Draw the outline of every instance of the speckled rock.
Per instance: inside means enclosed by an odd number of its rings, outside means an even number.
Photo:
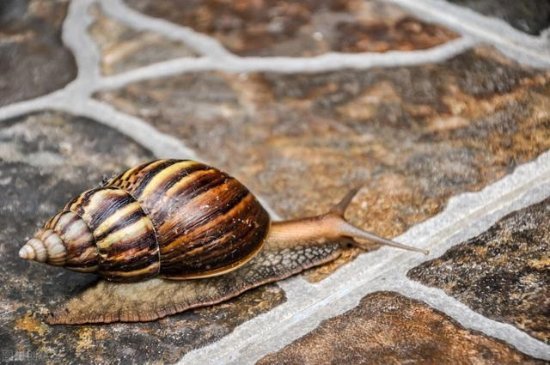
[[[502,19],[515,28],[530,34],[537,35],[550,26],[550,2],[543,0],[523,0],[519,1],[515,0],[447,0],[460,5],[465,6],[477,11],[485,15]]]
[[[244,1],[232,2],[216,0],[209,0],[204,2],[144,0],[127,0],[129,5],[149,15],[164,18],[178,24],[190,27],[197,31],[208,34],[216,38],[226,47],[234,53],[245,56],[313,56],[331,51],[344,52],[384,52],[390,50],[408,50],[429,48],[445,42],[456,37],[454,33],[440,26],[423,22],[410,16],[395,5],[378,1],[342,0],[304,1],[288,0]]]
[[[268,201],[275,210],[287,218],[321,213],[334,203],[352,186],[364,186],[348,212],[353,222],[386,237],[396,236],[411,226],[442,211],[449,197],[462,192],[477,190],[509,173],[519,164],[529,161],[550,147],[550,73],[522,67],[504,58],[492,49],[480,48],[465,53],[440,64],[358,71],[350,70],[313,74],[278,74],[274,73],[234,75],[214,72],[189,74],[131,84],[120,90],[99,93],[97,97],[126,112],[145,119],[164,132],[181,138],[214,165],[227,170]],[[352,251],[341,260],[352,257],[357,251]]]
[[[0,362],[41,363],[82,363],[115,364],[129,362],[175,362],[187,351],[215,340],[230,332],[238,324],[273,307],[284,300],[283,292],[276,287],[268,287],[245,294],[238,299],[217,306],[166,318],[158,322],[93,326],[50,326],[44,323],[45,314],[82,290],[98,279],[92,275],[81,274],[54,267],[23,261],[18,256],[18,249],[43,221],[53,214],[71,198],[87,188],[98,186],[103,177],[152,158],[151,153],[120,133],[87,119],[54,112],[43,112],[3,122],[0,126],[0,241],[0,254],[3,264],[0,268],[2,283],[0,287],[0,341],[2,345]]]
[[[98,45],[101,53],[101,69],[103,74],[108,75],[130,70],[153,63],[183,57],[195,57],[196,55],[192,50],[183,44],[166,38],[159,34],[148,31],[137,31],[113,19],[106,16],[101,10],[99,6],[95,6],[92,10],[95,20],[90,27],[90,34]]]
[[[512,213],[501,220],[484,233],[452,248],[441,257],[423,264],[408,272],[410,277],[423,283],[441,288],[448,294],[465,303],[473,309],[492,319],[512,324],[541,340],[550,343],[550,327],[548,322],[550,307],[550,261],[548,255],[550,251],[550,197],[542,202]]]
[[[60,88],[76,77],[76,65],[73,57],[69,50],[62,45],[60,30],[67,10],[68,0],[48,1],[33,0],[29,1],[5,0],[0,3],[0,106],[46,94]]]
[[[412,300],[390,292],[379,292],[364,297],[357,307],[341,315],[322,322],[317,329],[288,345],[278,352],[269,354],[259,361],[257,365],[280,364],[403,364],[409,363],[436,364],[541,364],[545,363],[529,357],[501,342],[464,328],[450,318],[418,301]]]

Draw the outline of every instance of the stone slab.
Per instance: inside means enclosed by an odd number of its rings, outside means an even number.
[[[441,288],[447,293],[489,318],[499,321],[513,324],[539,340],[550,343],[550,326],[548,322],[550,307],[550,198],[506,216],[484,233],[452,248],[439,258],[427,262],[409,271],[408,276],[425,284]]]
[[[29,1],[5,0],[0,3],[0,106],[50,93],[62,87],[75,78],[77,73],[74,57],[61,41],[61,27],[67,11],[68,0],[58,1],[47,1],[33,0]]]
[[[357,307],[341,315],[324,321],[313,331],[276,352],[267,355],[256,363],[260,365],[275,364],[402,364],[407,363],[442,364],[543,364],[543,362],[524,355],[508,345],[479,333],[465,329],[450,318],[418,301],[406,298],[391,292],[376,292],[363,298]]]
[[[241,56],[293,56],[310,57],[329,52],[384,52],[392,50],[409,50],[429,48],[446,42],[457,37],[455,33],[441,26],[424,22],[411,16],[395,5],[380,1],[342,0],[302,1],[291,0],[279,1],[247,1],[231,2],[212,0],[201,2],[152,0],[128,0],[127,4],[146,14],[166,19],[177,24],[189,27],[197,31],[214,37],[232,52]]]

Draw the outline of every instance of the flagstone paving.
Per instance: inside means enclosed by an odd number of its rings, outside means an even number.
[[[550,66],[549,54],[547,7],[528,0],[520,13],[515,2],[483,2],[451,1],[486,15],[481,34],[467,15],[458,27],[448,17],[455,5],[441,1],[437,6],[448,11],[430,15],[413,10],[431,2],[388,1],[182,1],[122,0],[34,1],[6,1],[0,5],[0,97],[0,252],[2,259],[0,297],[0,363],[262,363],[500,363],[543,363],[550,360],[548,313],[550,157]],[[75,194],[100,184],[102,179],[125,168],[155,157],[198,158],[232,173],[258,195],[277,220],[324,212],[354,186],[360,189],[346,216],[360,227],[432,250],[429,257],[372,246],[368,254],[349,249],[335,262],[279,284],[256,289],[226,303],[171,316],[155,322],[93,326],[49,326],[43,321],[47,313],[97,280],[92,276],[21,261],[17,254],[20,244]],[[538,60],[529,63],[518,52]]]

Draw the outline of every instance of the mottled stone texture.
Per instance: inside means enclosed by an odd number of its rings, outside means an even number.
[[[47,1],[33,0],[29,1],[11,0],[2,0],[0,4],[0,106],[14,102],[28,99],[51,92],[63,86],[76,77],[76,67],[74,59],[68,49],[64,47],[61,41],[61,26],[67,10],[68,0]]]
[[[0,344],[0,362],[45,363],[123,363],[125,358],[140,363],[156,361],[175,362],[187,351],[219,338],[228,333],[238,324],[284,301],[283,291],[275,287],[268,287],[243,295],[239,299],[206,309],[193,311],[156,322],[144,324],[124,324],[104,326],[47,326],[43,320],[48,310],[57,308],[66,300],[73,297],[97,279],[93,276],[21,260],[18,256],[18,249],[48,217],[52,215],[72,197],[83,190],[99,185],[103,177],[152,158],[151,153],[117,132],[87,119],[51,112],[44,112],[3,122],[0,126],[0,233],[1,278],[0,295]]]
[[[442,288],[448,294],[465,303],[473,309],[490,318],[512,324],[541,340],[550,343],[550,326],[548,321],[550,316],[550,198],[540,203],[515,212],[505,217],[485,232],[451,249],[438,259],[427,262],[409,272],[409,276],[426,284]]]
[[[460,5],[465,6],[477,11],[485,15],[502,19],[507,22],[513,27],[522,31],[533,35],[537,35],[550,26],[550,2],[546,0],[451,0],[447,0]]]
[[[106,16],[97,5],[92,11],[95,20],[90,29],[90,34],[98,45],[101,53],[101,69],[103,74],[108,75],[126,71],[153,63],[183,57],[192,57],[196,56],[194,52],[183,44],[166,38],[159,34],[152,32],[135,30],[117,21]]]
[[[280,364],[405,364],[411,363],[430,364],[541,364],[545,363],[528,357],[501,342],[463,328],[452,319],[420,302],[406,298],[390,292],[380,292],[365,296],[357,307],[341,315],[322,322],[318,328],[275,353],[270,354],[259,361],[257,365]]]
[[[262,195],[284,217],[293,217],[321,213],[340,199],[351,186],[364,186],[348,212],[353,222],[386,237],[398,235],[411,226],[441,211],[450,197],[462,192],[477,190],[511,172],[516,165],[530,160],[550,147],[550,73],[522,67],[507,60],[492,49],[478,48],[439,64],[360,71],[350,70],[312,74],[279,74],[273,73],[236,75],[212,72],[182,75],[132,84],[120,90],[99,93],[98,98],[112,104],[123,111],[143,118],[162,131],[181,138],[214,165],[228,170],[254,191]]]
[[[440,26],[423,22],[410,16],[394,5],[377,1],[347,0],[283,0],[237,1],[209,0],[200,2],[181,0],[176,1],[162,0],[127,0],[129,5],[149,15],[164,18],[173,22],[213,36],[234,53],[245,56],[313,56],[331,51],[344,52],[384,52],[390,50],[408,50],[429,48],[455,38],[456,34]]]

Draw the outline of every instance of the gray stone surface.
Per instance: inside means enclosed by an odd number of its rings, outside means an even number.
[[[74,58],[67,48],[61,43],[61,26],[66,13],[68,1],[47,1],[33,0],[29,1],[5,0],[0,3],[0,106],[45,94],[60,88],[76,77],[77,72]]]
[[[538,35],[544,30],[550,27],[550,2],[543,0],[448,0],[459,5],[465,6],[488,16],[503,19],[515,28],[520,30],[529,34]]]
[[[447,293],[468,304],[471,308],[499,321],[507,322],[519,327],[540,340],[550,343],[550,328],[548,321],[550,306],[550,264],[548,256],[550,249],[550,198],[542,202],[508,215],[484,233],[452,248],[442,256],[409,271],[408,276],[425,284],[442,288]]]

